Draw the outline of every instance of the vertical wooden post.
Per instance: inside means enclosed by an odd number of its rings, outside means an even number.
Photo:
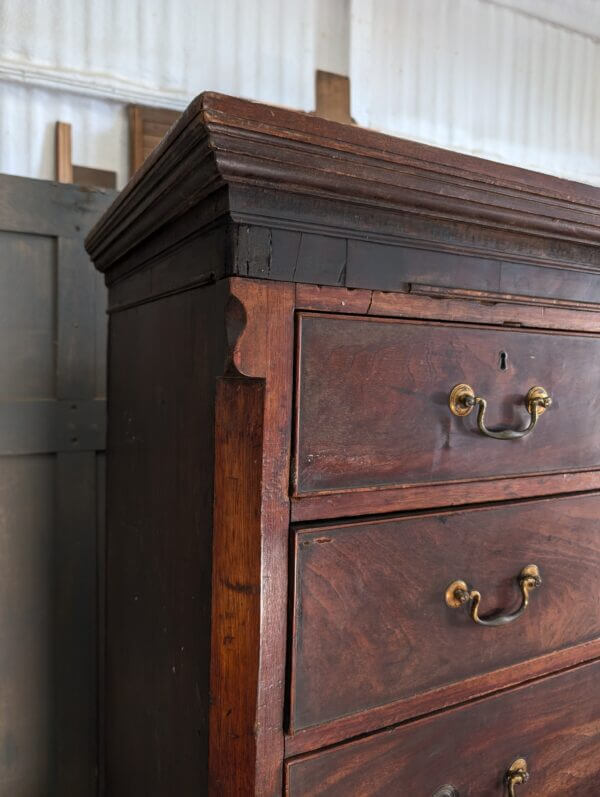
[[[73,183],[72,151],[71,136],[71,124],[58,121],[56,123],[56,181],[63,183]]]
[[[132,176],[135,172],[142,164],[145,158],[144,151],[144,137],[142,111],[142,106],[136,105],[130,105],[128,110],[129,114],[130,157],[130,169],[129,176]]]
[[[347,76],[332,73],[320,70],[316,70],[316,115],[329,120],[344,123],[353,123],[350,113],[350,82]]]

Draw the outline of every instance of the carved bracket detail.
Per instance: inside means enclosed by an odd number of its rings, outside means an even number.
[[[229,295],[226,306],[225,315],[227,350],[224,372],[225,376],[253,377],[264,378],[267,372],[267,363],[268,283],[238,278],[228,279]]]

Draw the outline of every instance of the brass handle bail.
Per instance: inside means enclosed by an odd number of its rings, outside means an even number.
[[[518,581],[522,597],[522,602],[520,607],[512,613],[482,617],[478,614],[481,600],[481,593],[474,589],[470,589],[464,580],[457,580],[451,583],[446,590],[445,597],[447,605],[451,608],[458,608],[466,603],[470,603],[470,616],[475,623],[486,626],[498,626],[507,624],[516,620],[524,613],[529,604],[529,595],[532,590],[541,586],[542,582],[541,576],[538,568],[534,563],[523,568],[518,577]]]
[[[487,407],[486,399],[476,396],[472,388],[466,384],[458,384],[452,390],[449,397],[449,406],[452,413],[460,418],[469,415],[476,405],[478,406],[477,423],[479,430],[485,435],[492,438],[505,440],[522,438],[531,433],[537,424],[538,419],[552,403],[552,399],[544,388],[540,386],[534,386],[528,392],[525,398],[525,404],[530,415],[530,421],[527,427],[521,430],[489,430],[485,424],[485,415]]]

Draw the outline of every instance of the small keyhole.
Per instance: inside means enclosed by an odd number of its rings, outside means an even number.
[[[508,356],[506,352],[505,351],[501,351],[499,355],[499,366],[500,370],[504,371],[507,370],[508,364]]]

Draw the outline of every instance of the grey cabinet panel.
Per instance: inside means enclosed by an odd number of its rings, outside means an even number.
[[[99,792],[99,686],[98,651],[101,644],[98,624],[104,512],[103,453],[105,433],[105,387],[106,307],[105,288],[83,249],[83,237],[115,194],[0,174],[0,717],[0,795],[23,797],[91,797]]]

